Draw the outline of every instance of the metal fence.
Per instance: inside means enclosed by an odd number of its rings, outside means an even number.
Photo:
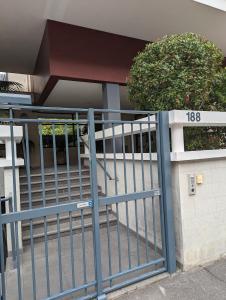
[[[4,106],[0,108],[10,115],[0,119],[1,124],[10,130],[12,161],[4,175],[7,180],[7,184],[12,186],[12,207],[1,214],[0,219],[1,285],[2,299],[89,299],[93,298],[104,299],[106,294],[122,287],[164,272],[174,273],[176,267],[175,254],[175,245],[171,197],[171,181],[168,112],[117,111],[35,107],[8,107]],[[4,247],[4,226],[14,230],[13,235],[7,232],[7,239],[13,255],[6,259]],[[14,146],[14,138],[15,126],[23,126],[23,139],[21,145]],[[20,146],[24,159],[25,170],[18,173],[18,154]],[[50,146],[47,150],[43,145],[46,135],[46,130],[51,138]],[[65,156],[64,166],[59,164],[59,157]],[[58,135],[63,141],[63,147],[58,145]],[[75,137],[74,142],[70,145],[71,136]],[[123,120],[118,120],[118,113]]]

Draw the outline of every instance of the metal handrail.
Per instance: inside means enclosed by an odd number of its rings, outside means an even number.
[[[96,160],[98,164],[101,168],[106,174],[106,175],[109,179],[110,180],[118,180],[117,178],[113,178],[110,174],[104,167],[101,162],[99,158],[96,157]],[[80,136],[81,142],[85,143],[84,144],[88,149],[89,151],[90,149],[90,148],[87,142]]]
[[[7,202],[12,200],[12,197],[9,197],[1,196],[0,199],[1,202]]]

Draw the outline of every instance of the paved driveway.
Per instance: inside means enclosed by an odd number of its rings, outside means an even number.
[[[223,260],[218,261],[213,264],[204,267],[200,267],[194,270],[187,272],[182,273],[180,272],[175,275],[171,277],[166,278],[137,290],[133,292],[130,292],[125,295],[118,298],[120,300],[136,300],[140,299],[145,300],[214,300],[222,300],[226,299],[226,259],[221,259]]]

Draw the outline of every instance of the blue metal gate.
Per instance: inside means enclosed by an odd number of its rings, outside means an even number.
[[[171,193],[170,151],[168,113],[164,112],[155,113],[142,111],[112,111],[107,110],[52,108],[42,107],[2,106],[0,111],[10,115],[0,119],[3,129],[10,131],[12,160],[4,176],[9,186],[11,178],[12,188],[11,196],[6,194],[6,209],[0,213],[1,294],[3,300],[17,299],[21,300],[40,299],[104,299],[108,293],[136,282],[164,272],[174,273],[176,269],[175,245]],[[23,130],[23,142],[14,147],[16,125]],[[24,171],[18,164],[19,152],[24,159]],[[5,249],[6,242],[8,247],[8,256]]]

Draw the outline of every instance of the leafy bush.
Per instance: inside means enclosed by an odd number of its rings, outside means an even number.
[[[131,68],[128,82],[129,98],[134,105],[138,109],[154,111],[163,110],[181,109],[204,110],[225,110],[226,106],[226,69],[222,67],[224,57],[222,51],[211,42],[194,33],[181,34],[163,37],[161,40],[148,44],[144,50],[137,55]],[[190,150],[222,148],[226,146],[226,128],[185,128],[185,149]]]
[[[212,105],[210,108],[212,110],[224,111],[226,108],[226,68],[222,68],[222,70],[216,74],[215,79],[214,78],[212,89],[210,93],[210,97]]]
[[[64,125],[66,124],[55,124],[54,129],[53,128],[52,124],[43,124],[42,127],[43,143],[44,147],[48,148],[49,147],[53,147],[53,135],[55,135],[56,148],[57,146],[58,150],[64,150],[66,146],[66,143],[65,134],[69,135],[67,136],[68,140],[69,146],[72,142],[74,145],[77,139],[77,130],[79,130],[79,128],[75,125],[71,124],[67,124],[67,126]],[[60,123],[60,118],[59,121]]]
[[[222,88],[222,79],[226,80],[225,72],[222,71],[223,53],[213,43],[204,39],[198,35],[193,33],[186,33],[177,35],[167,36],[160,40],[153,43],[148,44],[144,50],[137,55],[131,68],[128,84],[130,101],[139,109],[156,110],[186,109],[203,110],[211,110],[219,107],[213,102],[220,97],[213,92],[214,87]],[[224,88],[226,93],[226,86]]]
[[[226,131],[225,127],[187,127],[185,128],[184,129],[184,142],[185,150],[188,151],[203,150],[207,150],[222,149],[226,147]]]
[[[52,136],[54,133],[57,136],[61,135],[65,135],[65,129],[66,129],[64,124],[57,124],[54,126],[54,130],[53,131],[52,124],[43,124],[42,127],[42,135],[47,136]],[[72,135],[74,134],[73,129],[73,125],[67,125],[67,133],[68,135]],[[77,129],[75,125],[74,127],[75,133]]]

